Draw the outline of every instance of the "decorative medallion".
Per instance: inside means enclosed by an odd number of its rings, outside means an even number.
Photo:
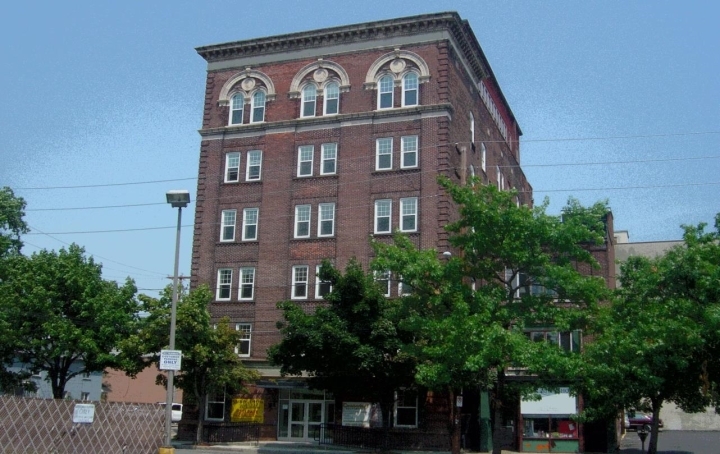
[[[251,90],[255,87],[256,83],[254,79],[252,78],[246,78],[242,80],[241,85],[244,90],[247,91]]]
[[[318,68],[313,74],[313,78],[316,82],[321,83],[328,79],[328,72],[326,69],[322,68]]]
[[[390,67],[391,71],[397,74],[401,73],[405,68],[406,64],[404,60],[397,58],[390,63]]]

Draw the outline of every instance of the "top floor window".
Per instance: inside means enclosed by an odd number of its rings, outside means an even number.
[[[410,72],[404,76],[402,80],[402,106],[413,106],[418,104],[418,76],[415,72]]]
[[[231,98],[230,119],[229,123],[232,125],[239,124],[243,123],[244,97],[243,93],[237,93]]]
[[[316,108],[317,88],[313,85],[308,83],[302,90],[302,98],[301,117],[311,117],[315,116]]]
[[[252,98],[252,115],[251,122],[263,122],[264,120],[266,97],[264,91],[257,91]]]
[[[394,82],[392,75],[385,75],[379,80],[378,99],[378,107],[381,109],[385,109],[392,108],[394,104],[393,98]]]
[[[339,113],[339,98],[340,92],[339,85],[335,82],[331,82],[325,86],[324,93],[324,115],[333,115]]]

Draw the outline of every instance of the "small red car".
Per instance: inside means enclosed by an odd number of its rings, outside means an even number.
[[[652,426],[653,419],[652,415],[637,411],[629,411],[626,416],[626,422],[625,420],[626,429],[631,430],[637,430],[645,425]],[[659,430],[663,430],[663,422],[660,418],[658,425]]]

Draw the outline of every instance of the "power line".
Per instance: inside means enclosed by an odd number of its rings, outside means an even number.
[[[196,176],[191,178],[170,179],[162,180],[158,180],[134,182],[110,183],[103,184],[85,185],[61,186],[37,187],[23,187],[13,188],[16,190],[40,190],[63,189],[95,188],[100,187],[125,186],[130,185],[137,185],[170,182],[192,180],[196,179]]]
[[[178,226],[167,226],[163,227],[148,227],[138,228],[116,229],[85,231],[56,232],[48,232],[48,233],[39,231],[26,233],[25,235],[55,235],[78,234],[108,233],[124,232],[141,231],[158,230],[167,229],[176,229]],[[182,225],[182,227],[194,227],[191,223],[190,225]],[[163,274],[162,272],[157,274]]]
[[[168,204],[165,202],[159,202],[155,203],[144,203],[136,204],[114,205],[101,206],[81,207],[48,208],[28,209],[24,211],[62,211],[79,210],[100,209],[117,208],[136,207],[145,206],[164,205]]]

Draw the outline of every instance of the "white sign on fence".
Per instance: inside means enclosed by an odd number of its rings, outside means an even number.
[[[94,420],[95,407],[94,404],[76,404],[73,411],[73,423],[92,423]]]
[[[161,350],[159,369],[162,370],[170,370],[177,371],[181,370],[181,362],[182,354],[180,350]]]

